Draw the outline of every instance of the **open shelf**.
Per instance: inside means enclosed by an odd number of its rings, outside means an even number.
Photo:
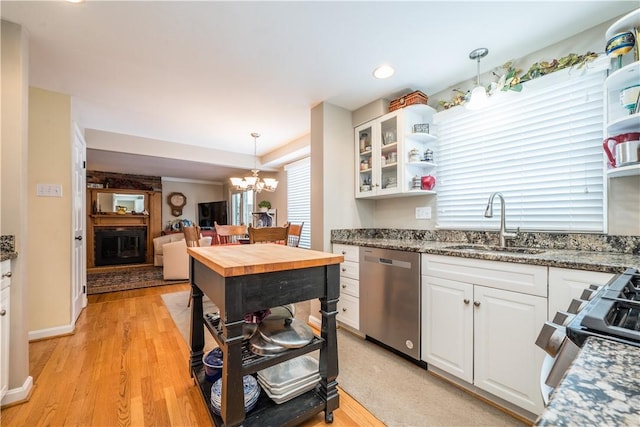
[[[640,164],[632,164],[634,165],[629,165],[611,169],[607,170],[607,176],[610,178],[616,178],[630,176],[640,175]]]

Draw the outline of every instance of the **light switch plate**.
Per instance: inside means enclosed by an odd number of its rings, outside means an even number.
[[[431,207],[416,207],[415,214],[415,218],[418,219],[431,219]]]
[[[58,184],[37,184],[36,194],[37,196],[52,197],[62,197],[62,185]]]

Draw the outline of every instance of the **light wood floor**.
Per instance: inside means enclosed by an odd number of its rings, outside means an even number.
[[[74,334],[30,343],[30,371],[35,383],[30,401],[1,409],[0,423],[3,427],[12,426],[205,426],[210,424],[206,407],[188,371],[189,350],[163,303],[160,294],[190,289],[188,284],[182,284],[90,296],[88,305],[79,318]],[[334,412],[333,426],[384,426],[341,389],[340,408]],[[323,413],[305,423],[304,427],[325,426]]]

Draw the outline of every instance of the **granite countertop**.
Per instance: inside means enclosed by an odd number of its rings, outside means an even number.
[[[640,268],[640,257],[637,253],[637,242],[638,238],[634,236],[627,240],[622,239],[622,244],[615,243],[614,249],[620,248],[620,252],[613,250],[603,250],[603,245],[596,244],[591,241],[571,244],[554,244],[563,248],[554,247],[553,243],[561,239],[545,237],[547,240],[556,239],[552,242],[547,242],[540,238],[527,238],[516,242],[516,247],[530,249],[535,253],[522,253],[486,250],[486,245],[497,246],[491,236],[487,237],[481,233],[458,235],[453,234],[447,235],[441,233],[432,237],[433,232],[419,238],[413,238],[416,233],[394,232],[380,233],[384,237],[371,237],[366,233],[336,230],[332,232],[331,243],[401,250],[432,254],[536,265],[613,273],[622,273],[628,268]],[[549,247],[545,247],[545,243],[549,243]],[[430,240],[434,237],[439,240]]]
[[[16,258],[18,254],[15,250],[15,237],[12,235],[2,235],[0,238],[0,261],[10,260]]]
[[[584,346],[561,382],[556,388],[546,409],[535,423],[540,426],[588,425],[611,426],[623,426],[640,425],[640,352],[640,348],[596,337],[589,337]]]

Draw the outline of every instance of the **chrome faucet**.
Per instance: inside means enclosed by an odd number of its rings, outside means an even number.
[[[500,247],[506,247],[506,239],[512,239],[517,237],[517,233],[510,232],[506,232],[505,205],[505,200],[502,194],[498,192],[493,192],[490,196],[488,202],[484,215],[485,217],[489,218],[493,217],[493,204],[495,196],[498,196],[501,202],[501,216],[499,238],[500,236]]]

